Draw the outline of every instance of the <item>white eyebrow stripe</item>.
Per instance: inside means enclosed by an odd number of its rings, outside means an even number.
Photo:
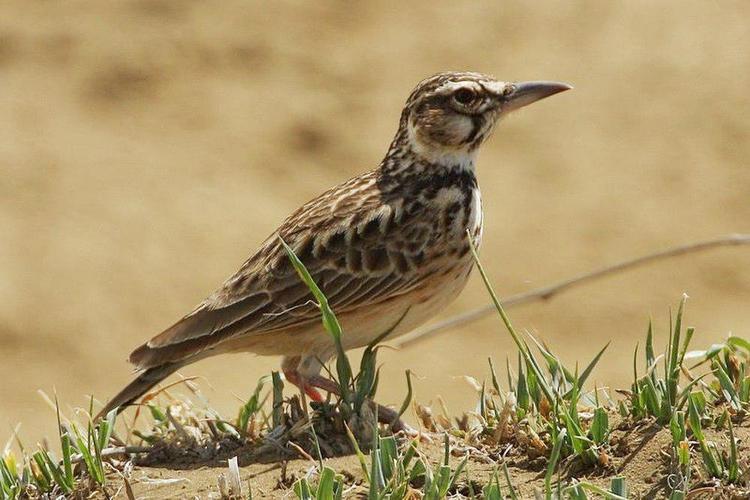
[[[502,94],[508,84],[507,82],[491,81],[485,81],[481,83],[483,87],[493,93],[498,94]]]
[[[449,94],[461,88],[469,88],[479,93],[484,89],[497,94],[501,94],[507,85],[507,82],[503,82],[490,80],[481,81],[471,80],[462,80],[460,81],[454,81],[446,82],[435,90],[435,93],[440,94]]]
[[[448,94],[453,92],[461,88],[469,88],[477,92],[482,90],[480,85],[475,81],[467,80],[462,81],[453,81],[447,82],[442,85],[436,89],[435,93],[444,94]]]

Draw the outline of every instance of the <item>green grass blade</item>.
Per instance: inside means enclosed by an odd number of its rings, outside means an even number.
[[[628,498],[628,490],[626,480],[623,476],[619,476],[611,479],[611,485],[610,490],[613,494],[618,496],[622,498]]]
[[[695,438],[700,442],[706,441],[702,430],[701,419],[702,413],[698,399],[698,393],[694,393],[690,395],[688,402],[688,417],[691,430]]]
[[[504,461],[503,466],[503,471],[509,491],[509,497],[513,500],[518,500],[518,496],[513,485],[507,465]],[[495,478],[497,479],[496,473]],[[498,482],[498,487],[499,485],[499,479]]]
[[[603,408],[599,407],[594,410],[594,415],[591,426],[591,432],[593,441],[598,445],[603,444],[607,439],[609,432],[609,421],[607,413]]]
[[[357,457],[364,476],[366,482],[371,483],[370,474],[367,465],[365,456],[363,452],[362,452],[356,439],[349,427],[346,423],[344,423],[345,429],[350,442],[355,453]]]
[[[750,341],[741,337],[731,336],[727,339],[726,343],[734,347],[744,349],[750,355]]]
[[[598,363],[600,359],[609,346],[611,342],[607,342],[607,343],[598,353],[587,366],[578,378],[578,384],[579,388],[582,387],[592,372],[594,368]]]
[[[45,450],[41,454],[46,463],[47,469],[52,476],[53,482],[51,482],[51,486],[55,484],[66,493],[72,492],[73,485],[69,483],[64,474],[63,470],[53,458]]]
[[[352,384],[352,369],[348,359],[344,351],[341,338],[342,336],[342,330],[337,318],[330,307],[326,297],[316,283],[307,269],[291,248],[284,240],[280,238],[281,243],[285,250],[293,266],[304,283],[307,285],[317,302],[322,314],[322,321],[325,329],[333,339],[337,351],[336,364],[339,388],[341,392],[340,396],[345,402],[350,403],[352,402],[351,392],[350,388]]]
[[[490,369],[491,375],[491,379],[493,387],[498,395],[502,397],[502,393],[497,376],[493,361],[491,357],[487,357]]]
[[[395,437],[391,435],[391,436],[380,437],[381,465],[384,480],[390,481],[395,475],[398,459],[398,449]]]
[[[563,443],[567,432],[566,429],[561,429],[554,442],[553,448],[550,456],[545,477],[545,492],[548,499],[551,498],[552,490],[552,479],[558,462],[560,458]]]
[[[43,453],[41,451],[37,451],[32,455],[32,459],[36,467],[32,467],[33,474],[32,475],[33,480],[40,490],[44,492],[51,490],[52,484],[51,485],[52,479],[51,475],[47,469],[46,463],[43,457]]]
[[[728,470],[728,481],[731,483],[736,483],[740,476],[740,471],[738,459],[737,444],[735,438],[732,421],[727,411],[725,409],[725,414],[727,418],[730,444],[730,452]]]
[[[297,496],[301,500],[312,500],[314,499],[310,485],[307,478],[301,478],[295,482],[293,486],[293,490]]]
[[[742,406],[737,391],[727,371],[722,364],[722,363],[714,359],[712,362],[714,374],[719,382],[723,396],[732,407],[737,411],[742,411]]]
[[[407,369],[405,373],[407,384],[407,393],[403,402],[400,408],[397,416],[394,423],[398,421],[402,417],[409,407],[411,403],[413,396],[413,389],[411,375],[411,370]]]
[[[680,368],[680,341],[684,308],[687,296],[683,296],[679,306],[674,325],[674,329],[670,336],[670,342],[668,348],[668,357],[669,355],[668,369],[666,374],[668,387],[668,399],[670,406],[674,407],[677,399],[677,388],[679,380]]]
[[[449,483],[448,488],[449,490],[455,484],[459,476],[465,468],[467,464],[469,459],[468,453],[458,465],[452,475]]]
[[[621,496],[612,491],[608,491],[598,486],[588,482],[581,482],[574,485],[568,487],[563,490],[564,493],[568,493],[577,487],[581,490],[587,490],[597,494],[608,500],[627,500],[627,496]],[[580,498],[586,498],[585,496]]]
[[[324,467],[320,473],[320,477],[315,496],[316,500],[334,500],[335,471],[329,467]]]
[[[530,352],[527,344],[525,344],[517,333],[499,300],[479,259],[478,254],[470,233],[467,231],[468,240],[474,261],[476,264],[484,284],[491,298],[493,303],[501,318],[505,326],[519,350],[530,365],[535,367],[536,374],[540,382],[544,380],[542,373]],[[550,402],[555,400],[553,393],[545,384],[540,383],[540,386],[546,397]]]
[[[647,333],[646,345],[645,349],[646,367],[647,370],[655,364],[656,358],[653,345],[653,324],[650,320],[649,323]],[[651,376],[655,384],[656,382],[656,376],[655,372],[651,372]]]

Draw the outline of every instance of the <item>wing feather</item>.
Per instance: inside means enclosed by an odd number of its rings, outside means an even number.
[[[383,200],[377,186],[375,172],[351,180],[329,191],[291,215],[282,225],[239,270],[192,312],[134,352],[130,360],[142,368],[157,362],[174,361],[195,355],[226,339],[240,335],[253,335],[301,325],[319,320],[319,312],[308,289],[296,274],[279,240],[283,238],[294,250],[328,298],[334,312],[343,313],[384,301],[414,289],[422,282],[414,264],[419,261],[424,237],[429,232],[425,226],[427,218],[414,213],[405,214],[400,211],[400,201]]]

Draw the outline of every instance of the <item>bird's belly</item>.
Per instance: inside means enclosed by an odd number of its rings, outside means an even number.
[[[471,268],[471,263],[451,266],[450,272],[436,275],[417,290],[389,300],[368,310],[358,311],[339,316],[343,331],[343,344],[346,349],[350,349],[365,346],[387,331],[392,330],[385,339],[390,339],[406,334],[438,314],[460,294],[466,284]]]
[[[343,347],[347,350],[365,346],[369,344],[388,330],[392,330],[384,340],[391,339],[408,333],[437,315],[458,296],[466,284],[472,265],[470,258],[453,264],[447,272],[435,273],[435,277],[427,281],[417,290],[359,310],[336,314],[343,330],[342,339]],[[323,360],[329,359],[335,355],[335,349],[330,336],[322,327],[322,322],[317,322],[291,329],[246,337],[228,350],[253,352],[262,355],[275,355],[313,357]]]
[[[471,261],[466,261],[451,269],[448,273],[429,282],[419,292],[411,303],[402,305],[402,309],[406,312],[404,318],[388,337],[390,339],[406,334],[438,315],[451,303],[455,300],[464,288],[468,279],[472,265]]]

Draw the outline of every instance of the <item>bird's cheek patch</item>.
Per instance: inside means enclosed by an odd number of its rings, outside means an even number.
[[[471,117],[464,115],[458,115],[451,120],[450,126],[453,132],[453,139],[450,144],[453,145],[458,145],[463,144],[470,140],[476,134],[474,122]]]
[[[416,120],[415,129],[417,137],[423,143],[450,147],[461,145],[472,132],[473,126],[471,119],[467,115],[459,114],[449,113],[441,109],[432,109],[419,116]]]

